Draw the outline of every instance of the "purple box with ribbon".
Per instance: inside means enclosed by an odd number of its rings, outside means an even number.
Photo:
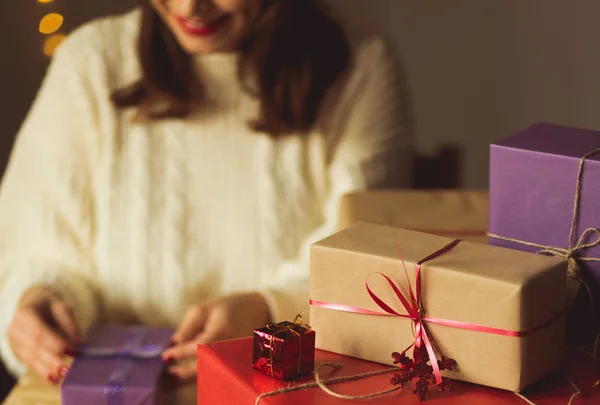
[[[572,279],[587,279],[588,283],[597,284],[600,280],[600,132],[548,124],[536,124],[512,136],[490,145],[490,191],[489,244],[562,257],[569,261],[569,273]],[[569,298],[573,299],[578,283],[571,283],[572,289]]]
[[[80,348],[80,355],[76,358],[67,375],[61,388],[61,401],[63,405],[153,405],[157,402],[158,384],[164,366],[160,356],[163,350],[169,346],[169,340],[173,333],[173,329],[158,329],[139,326],[97,326],[89,332],[86,344]]]

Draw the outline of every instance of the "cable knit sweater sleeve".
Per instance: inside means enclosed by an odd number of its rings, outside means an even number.
[[[85,75],[80,72],[84,58],[75,57],[75,52],[83,52],[77,43],[79,35],[75,35],[61,46],[55,56],[32,108],[17,138],[0,191],[0,273],[2,280],[0,287],[0,353],[9,370],[16,375],[24,374],[25,368],[15,357],[9,345],[6,333],[24,291],[33,286],[46,286],[53,290],[71,306],[79,327],[86,329],[96,318],[98,300],[90,276],[93,271],[91,248],[93,230],[91,164],[94,158],[90,152],[95,129],[92,105],[93,101],[86,93]]]
[[[323,222],[305,241],[295,261],[285,262],[279,271],[277,278],[261,292],[267,300],[274,321],[293,320],[298,312],[303,311],[308,314],[309,249],[311,244],[337,231],[339,199],[345,194],[362,189],[384,187],[408,187],[411,164],[407,109],[400,67],[386,43],[377,37],[365,40],[356,50],[354,69],[347,81],[335,107],[331,109],[324,109],[330,116],[326,137],[336,140],[327,172],[328,192],[323,204]]]

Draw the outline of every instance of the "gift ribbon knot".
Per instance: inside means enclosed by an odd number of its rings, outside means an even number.
[[[582,282],[583,278],[579,266],[579,261],[581,260],[585,261],[589,258],[582,257],[581,255],[585,250],[600,246],[600,229],[592,228],[587,228],[581,235],[576,244],[571,246],[567,249],[557,247],[547,246],[537,246],[541,248],[537,253],[541,254],[545,254],[566,259],[568,263],[568,275],[573,279]],[[591,242],[587,243],[586,242],[592,234],[597,238]],[[570,240],[572,244],[572,240],[575,222],[573,221]],[[575,215],[574,220],[575,221],[577,217]]]
[[[368,293],[375,303],[388,314],[411,319],[413,323],[415,339],[413,343],[402,352],[404,353],[414,346],[418,350],[424,345],[427,351],[437,384],[438,385],[442,383],[442,378],[435,351],[426,330],[425,322],[437,320],[425,316],[425,309],[422,302],[421,273],[422,265],[426,262],[442,255],[452,249],[462,241],[457,239],[418,262],[415,271],[415,288],[412,287],[398,241],[394,234],[395,240],[408,283],[409,295],[408,299],[399,288],[389,277],[382,273],[374,273],[382,276],[387,282],[406,311],[406,315],[397,312],[384,302],[373,292],[369,286],[369,275],[365,283],[366,289]],[[413,367],[409,367],[400,365],[400,369],[409,369]]]

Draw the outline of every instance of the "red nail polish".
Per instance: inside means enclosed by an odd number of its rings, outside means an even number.
[[[47,378],[49,383],[56,385],[58,383],[58,379],[57,377],[53,375],[49,375]]]
[[[72,348],[68,348],[64,350],[64,354],[71,357],[75,357],[77,354],[76,350]]]

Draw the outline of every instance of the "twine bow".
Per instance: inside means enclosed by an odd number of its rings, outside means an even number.
[[[568,261],[568,273],[569,277],[584,284],[584,281],[579,266],[578,260],[587,261],[600,261],[600,258],[585,257],[581,257],[580,254],[587,249],[593,248],[600,245],[600,229],[592,228],[587,228],[582,234],[576,244],[571,246],[567,249],[565,249],[554,247],[545,247],[539,250],[537,253],[542,254],[546,254],[557,257],[562,257]],[[585,242],[590,235],[595,235],[596,239],[592,242],[588,243]],[[572,226],[570,240],[571,242],[574,231]]]

